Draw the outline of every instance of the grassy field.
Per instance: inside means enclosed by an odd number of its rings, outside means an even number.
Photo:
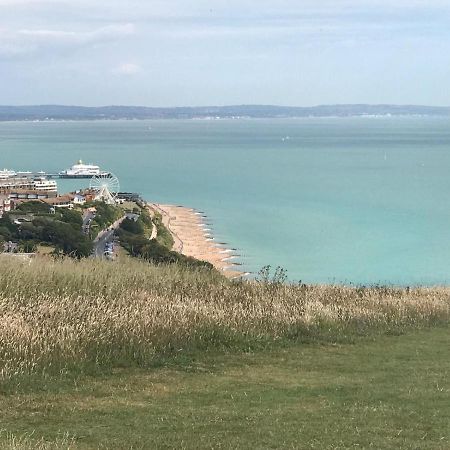
[[[102,376],[42,381],[17,388],[4,389],[0,398],[0,427],[16,436],[33,436],[24,447],[7,446],[7,433],[0,434],[6,448],[32,448],[31,443],[43,438],[61,444],[42,448],[105,449],[202,448],[287,448],[322,449],[364,448],[385,449],[450,449],[450,389],[449,328],[444,328],[374,339],[341,345],[296,344],[253,353],[189,353],[151,369],[116,369]]]
[[[40,259],[23,262],[0,256],[0,448],[31,449],[246,448],[379,448],[450,449],[449,343],[450,288],[401,289],[381,287],[310,286],[281,284],[269,277],[263,282],[230,282],[213,270],[190,270],[176,265],[156,267],[132,258],[115,264],[91,260],[80,261]]]

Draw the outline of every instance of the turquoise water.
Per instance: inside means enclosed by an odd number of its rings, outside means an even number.
[[[187,121],[139,121],[0,123],[0,166],[20,170],[60,171],[70,166],[79,158],[112,171],[119,177],[122,190],[140,192],[148,200],[192,206],[207,213],[217,240],[227,242],[242,254],[242,262],[248,270],[255,271],[267,264],[287,268],[289,279],[310,282],[334,282],[414,284],[450,283],[450,122],[443,118],[337,118],[323,119]],[[59,182],[61,190],[78,187],[80,181]]]

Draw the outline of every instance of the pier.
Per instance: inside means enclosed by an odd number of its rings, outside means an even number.
[[[20,171],[15,173],[15,175],[6,176],[4,177],[0,177],[0,181],[9,180],[24,180],[28,179],[44,177],[44,178],[51,179],[62,178],[62,176],[58,173],[40,171],[38,172],[20,172]]]
[[[44,177],[48,179],[58,179],[63,178],[65,177],[59,174],[60,173],[48,172],[41,171],[39,172],[17,172],[17,174],[15,177],[11,177],[12,179],[17,178],[31,178]]]

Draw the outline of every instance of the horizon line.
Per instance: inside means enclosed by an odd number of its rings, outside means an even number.
[[[1,108],[8,107],[67,107],[90,108],[108,108],[112,107],[137,108],[152,108],[157,109],[161,108],[165,109],[184,108],[212,108],[247,107],[262,107],[285,108],[310,108],[333,107],[363,106],[376,107],[412,107],[435,108],[450,108],[450,105],[437,105],[406,103],[328,103],[305,106],[307,105],[291,105],[256,103],[246,103],[224,104],[188,105],[166,106],[153,106],[134,104],[114,104],[86,105],[58,103],[37,103],[33,104],[0,104]]]

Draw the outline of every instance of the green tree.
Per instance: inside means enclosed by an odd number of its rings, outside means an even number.
[[[30,201],[24,202],[18,205],[16,209],[18,211],[23,213],[42,214],[48,214],[50,210],[50,208],[47,204],[37,200],[35,201]]]
[[[77,229],[81,228],[83,223],[83,219],[81,213],[78,211],[65,208],[62,208],[60,211],[61,216],[60,220],[63,222],[70,224],[72,226]]]
[[[13,234],[8,228],[4,226],[0,226],[0,239],[2,239],[5,241],[10,241],[12,238],[13,240]]]
[[[144,232],[144,227],[141,221],[127,218],[125,218],[122,222],[120,226],[120,228],[121,228],[126,231],[133,234],[143,234]]]
[[[19,244],[19,251],[25,253],[32,253],[36,252],[37,248],[37,246],[36,242],[29,240],[25,240],[27,241],[21,241]]]

